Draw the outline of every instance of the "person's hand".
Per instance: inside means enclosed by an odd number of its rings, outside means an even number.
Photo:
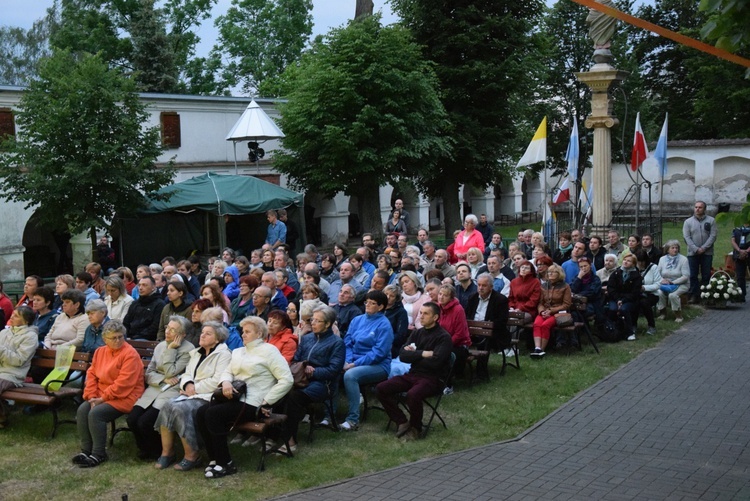
[[[670,284],[670,281],[667,279],[662,279],[661,282],[661,284],[666,285]]]
[[[343,369],[346,371],[354,367],[356,365],[353,363],[348,363],[344,365]]]
[[[434,354],[434,351],[423,351],[422,353],[422,357],[425,358],[432,358]]]
[[[95,407],[97,405],[102,404],[104,403],[104,399],[100,397],[96,397],[88,400],[89,403],[91,408]]]
[[[416,349],[416,348],[410,345],[407,345],[402,348],[406,351],[415,351]]]
[[[701,247],[697,249],[696,253],[699,254],[703,254],[705,251],[706,250],[702,247]]]
[[[305,372],[307,376],[312,376],[315,370],[315,369],[313,366],[309,365],[305,367]]]
[[[176,385],[179,381],[179,377],[173,377],[171,378],[166,379],[162,382],[172,386]]]
[[[225,381],[223,382],[222,383],[222,393],[227,399],[231,399],[233,394],[236,392],[232,385],[229,381]]]
[[[168,348],[175,349],[179,348],[180,344],[181,345],[184,338],[184,335],[177,334],[174,339],[168,346]]]
[[[582,269],[581,271],[579,268],[578,278],[581,279],[583,279],[585,275],[585,274]]]
[[[183,395],[189,396],[193,396],[197,394],[195,390],[195,386],[194,383],[189,383],[184,389],[179,392]]]

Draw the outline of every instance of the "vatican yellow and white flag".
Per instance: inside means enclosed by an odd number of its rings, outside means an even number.
[[[546,117],[544,117],[527,149],[522,158],[518,162],[517,167],[531,165],[540,162],[544,162],[546,158],[547,128],[547,122]]]

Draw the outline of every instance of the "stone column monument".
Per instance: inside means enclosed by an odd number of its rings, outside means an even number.
[[[593,146],[593,170],[592,181],[594,194],[593,213],[593,231],[600,234],[609,227],[612,217],[611,139],[611,128],[620,122],[612,115],[613,103],[610,93],[629,73],[615,69],[611,64],[613,58],[610,49],[610,41],[614,33],[617,20],[591,8],[586,21],[589,26],[589,34],[594,43],[593,64],[589,71],[575,74],[579,80],[589,86],[592,92],[591,105],[591,114],[585,119],[585,127],[594,129]],[[613,7],[611,0],[596,0],[600,3]]]

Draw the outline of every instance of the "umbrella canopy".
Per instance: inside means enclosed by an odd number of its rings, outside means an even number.
[[[200,210],[220,215],[237,215],[261,213],[271,209],[285,208],[293,205],[301,208],[304,204],[302,194],[281,187],[254,177],[233,175],[221,175],[211,172],[160,189],[157,194],[172,194],[168,201],[149,200],[146,208],[140,210],[141,214],[153,214],[170,211]]]
[[[286,137],[280,128],[279,128],[253,99],[227,136],[225,140],[232,141],[254,140],[259,141]]]

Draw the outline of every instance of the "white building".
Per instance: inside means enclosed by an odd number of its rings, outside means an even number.
[[[175,183],[209,171],[225,174],[235,174],[235,156],[232,142],[224,139],[249,102],[249,98],[141,94],[151,112],[150,125],[161,126],[166,149],[157,161],[166,162],[173,157],[178,169]],[[682,141],[669,143],[669,171],[664,183],[664,200],[677,207],[682,207],[687,215],[694,199],[706,200],[710,209],[721,203],[729,203],[736,207],[743,203],[750,187],[750,140],[728,140],[724,141]],[[60,267],[60,252],[50,232],[38,229],[33,220],[34,210],[24,210],[20,204],[0,202],[0,275],[3,280],[20,280],[30,272],[48,276],[55,275]],[[511,183],[491,187],[487,190],[473,190],[466,186],[461,193],[464,206],[477,214],[485,213],[491,221],[514,221],[519,213],[539,212],[544,201],[545,179],[520,176]],[[308,232],[314,243],[326,245],[337,240],[346,240],[352,231],[349,221],[356,221],[356,200],[342,194],[328,200],[311,190],[306,195],[306,215]],[[411,215],[411,227],[438,228],[443,220],[442,203],[414,191],[395,193],[392,186],[382,186],[378,193],[383,221],[387,218],[395,196],[400,196]],[[262,144],[267,156],[257,165],[247,161],[247,143],[237,143],[237,174],[255,176],[287,187],[287,179],[273,170],[273,151],[280,146],[276,140]],[[13,110],[17,109],[22,91],[19,87],[0,86],[0,134],[15,133]],[[89,260],[89,241],[87,235],[71,238],[74,268]],[[625,166],[613,166],[613,199],[621,200],[630,184]],[[278,116],[273,100],[255,99],[271,118]],[[655,164],[650,159],[643,168],[646,178],[659,182]],[[548,189],[555,184],[548,178]]]

